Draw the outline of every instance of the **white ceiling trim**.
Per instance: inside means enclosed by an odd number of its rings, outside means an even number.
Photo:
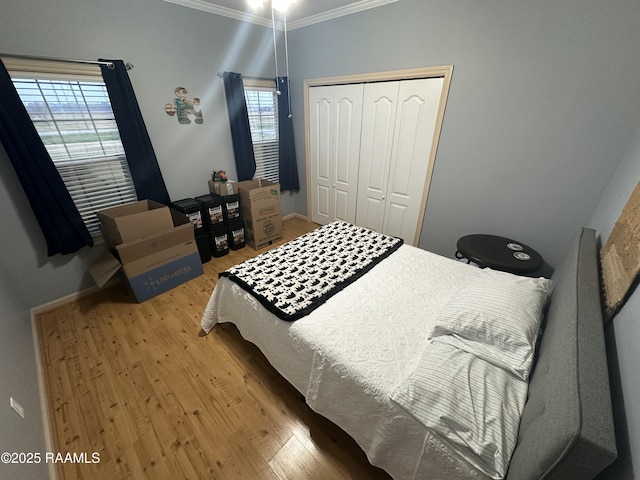
[[[348,15],[374,8],[399,1],[400,0],[361,0],[361,1],[342,7],[337,8],[332,10],[291,22],[287,22],[287,29],[291,30],[311,25]]]
[[[203,0],[162,0],[166,2],[215,14],[242,21],[246,21],[267,27],[272,27],[272,22],[262,17],[245,12],[213,4]]]
[[[334,9],[318,14],[287,23],[287,29],[291,30],[315,24],[348,15],[374,8],[399,1],[400,0],[361,0],[352,4]],[[272,22],[264,17],[241,11],[213,4],[204,0],[163,0],[163,1],[235,19],[248,22],[267,27],[272,27]],[[281,22],[276,22],[276,28],[282,29],[283,27]]]

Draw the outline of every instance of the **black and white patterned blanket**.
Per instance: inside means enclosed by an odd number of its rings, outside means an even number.
[[[336,221],[318,228],[279,247],[261,254],[254,258],[241,263],[220,274],[235,282],[258,299],[262,305],[281,319],[289,321],[296,320],[308,314],[322,304],[332,296],[359,278],[400,247],[403,243],[402,239],[388,236],[346,222]]]

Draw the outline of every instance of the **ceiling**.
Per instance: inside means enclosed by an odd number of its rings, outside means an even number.
[[[296,0],[289,8],[286,17],[287,30],[291,30],[388,4],[400,0]],[[268,27],[272,26],[271,10],[266,6],[258,11],[253,11],[248,5],[247,0],[164,0],[164,1],[207,12],[257,24]]]

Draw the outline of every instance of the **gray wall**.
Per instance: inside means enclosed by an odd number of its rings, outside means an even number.
[[[0,452],[45,452],[39,392],[33,340],[30,323],[30,298],[29,275],[34,275],[35,271],[23,274],[18,266],[20,258],[16,258],[16,252],[25,240],[23,226],[20,222],[5,222],[4,212],[0,218],[2,227],[1,242],[4,249],[0,259],[0,350]],[[14,196],[21,201],[22,191],[14,187],[13,171],[7,169],[4,162],[0,162],[0,202],[3,206],[2,211],[10,210],[14,211]],[[0,478],[19,478],[27,480],[45,479],[47,470],[44,464],[27,466],[0,463]],[[25,419],[21,418],[9,407],[11,396],[24,408]],[[27,225],[31,211],[25,211]]]
[[[634,0],[604,3],[597,0],[487,1],[402,0],[382,7],[293,31],[289,35],[291,85],[300,178],[306,179],[302,80],[319,77],[454,64],[453,78],[420,246],[451,257],[457,237],[470,232],[490,232],[514,237],[538,249],[550,265],[555,265],[578,227],[588,222],[614,222],[620,203],[601,196],[621,159],[637,158],[637,139],[632,141],[640,123],[640,30],[640,3]],[[172,199],[206,193],[206,178],[212,168],[234,169],[219,70],[239,71],[248,76],[273,76],[270,32],[263,28],[155,0],[66,1],[3,0],[0,34],[0,51],[75,58],[119,57],[136,65],[130,75]],[[35,379],[28,313],[30,308],[90,286],[85,267],[101,250],[89,248],[77,255],[47,259],[43,241],[4,152],[0,148],[2,247],[0,297],[3,307],[0,327],[11,334],[0,336],[0,351],[25,369],[9,369],[0,376],[0,442],[21,438],[24,448],[41,449],[41,431],[22,422],[4,424],[4,417],[14,415],[8,408],[9,394],[25,404],[33,400]],[[620,376],[626,410],[637,426],[640,392],[630,373],[640,363],[631,346],[639,331],[630,324],[635,310],[632,302],[615,322]],[[182,126],[162,111],[177,86],[185,86],[191,95],[200,98],[205,124]],[[306,189],[295,196],[284,195],[283,211],[306,213]],[[628,429],[628,442],[638,450],[638,431]],[[38,408],[30,403],[28,412]]]
[[[614,405],[618,420],[616,426],[621,460],[610,469],[608,478],[622,480],[636,478],[640,478],[640,418],[640,376],[637,369],[640,364],[640,351],[637,346],[640,335],[640,291],[636,291],[618,314],[607,327],[607,336]],[[640,128],[639,128],[624,157],[611,179],[588,225],[597,230],[602,244],[606,242],[617,219],[636,185],[640,180]],[[620,420],[626,416],[626,423]],[[635,471],[635,477],[630,473]]]
[[[578,226],[588,221],[611,174],[624,153],[640,120],[640,57],[636,46],[640,44],[640,2],[628,0],[605,3],[598,0],[489,1],[403,0],[385,6],[290,32],[291,78],[294,90],[298,152],[303,159],[303,128],[302,80],[328,76],[454,64],[453,79],[419,246],[452,257],[457,238],[468,233],[493,233],[515,238],[537,249],[550,264],[555,266]],[[298,197],[297,211],[306,212],[306,193]]]

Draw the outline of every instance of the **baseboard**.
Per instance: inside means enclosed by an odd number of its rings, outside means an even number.
[[[36,321],[37,315],[53,309],[76,301],[97,291],[111,286],[121,282],[118,277],[114,277],[103,287],[94,286],[38,306],[34,307],[30,310],[30,316],[35,355],[41,412],[43,423],[44,439],[46,452],[54,452],[54,446],[49,412],[47,400],[47,389],[43,369],[41,349],[40,345],[39,332]],[[49,479],[54,480],[58,479],[55,463],[49,461],[48,465]]]
[[[47,401],[46,384],[43,371],[39,337],[36,321],[36,315],[33,309],[31,311],[31,321],[32,335],[34,343],[34,347],[39,395],[44,437],[45,452],[54,452],[51,422]],[[54,462],[48,462],[48,471],[50,480],[57,480],[57,474]]]
[[[103,287],[93,286],[46,303],[41,305],[36,306],[31,309],[31,313],[32,317],[39,314],[67,304],[72,303],[84,297],[92,294],[100,290],[104,289],[121,282],[122,280],[117,277],[112,277]]]
[[[296,218],[304,221],[309,221],[307,216],[295,212],[290,214],[289,214],[282,217],[283,222],[284,221]]]

